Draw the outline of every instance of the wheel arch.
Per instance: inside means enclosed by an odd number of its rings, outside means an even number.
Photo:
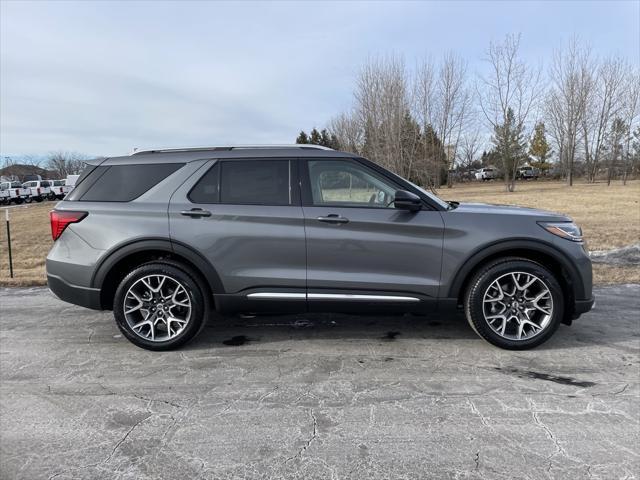
[[[571,311],[575,298],[583,298],[584,286],[582,279],[576,268],[566,256],[566,255],[552,245],[545,242],[527,239],[502,241],[483,246],[475,250],[473,254],[463,261],[454,276],[448,292],[448,297],[457,299],[460,304],[468,285],[475,273],[487,263],[502,257],[521,257],[538,263],[549,269],[554,274],[561,285],[567,301],[565,316]]]
[[[133,268],[147,262],[160,259],[169,259],[183,263],[201,277],[199,278],[207,288],[209,295],[224,293],[222,283],[217,272],[207,259],[191,248],[179,242],[175,242],[165,239],[153,238],[155,239],[140,239],[117,247],[102,260],[97,267],[91,281],[91,287],[100,289],[100,303],[102,308],[108,310],[112,308],[113,297],[116,289],[122,278]]]

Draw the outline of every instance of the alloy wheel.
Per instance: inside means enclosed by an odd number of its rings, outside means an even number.
[[[553,298],[549,286],[537,276],[527,272],[512,272],[503,275],[492,282],[485,292],[483,299],[483,312],[485,320],[494,332],[504,338],[517,341],[528,340],[540,334],[550,324],[553,314]]]
[[[135,334],[148,341],[159,342],[170,340],[180,335],[187,325],[191,317],[192,310],[191,299],[185,287],[178,280],[166,275],[148,275],[137,280],[128,290],[124,299],[124,314],[127,324]]]

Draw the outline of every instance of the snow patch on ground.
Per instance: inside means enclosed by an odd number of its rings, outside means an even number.
[[[590,256],[593,263],[600,263],[616,265],[640,265],[640,242],[629,246],[616,249],[595,251],[590,252]]]

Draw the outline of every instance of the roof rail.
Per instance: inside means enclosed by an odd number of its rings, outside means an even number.
[[[186,152],[209,151],[227,151],[245,149],[284,149],[291,148],[306,149],[333,150],[331,148],[319,145],[309,144],[287,144],[285,145],[248,145],[226,146],[213,146],[191,147],[164,148],[142,149],[134,148],[130,155],[134,155],[146,153],[179,153]]]

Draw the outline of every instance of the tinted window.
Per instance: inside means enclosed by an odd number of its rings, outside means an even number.
[[[188,195],[188,198],[195,203],[219,203],[219,176],[220,164],[216,162],[198,182]]]
[[[125,165],[103,166],[97,167],[91,171],[82,183],[72,191],[68,198],[70,200],[116,202],[124,202],[133,200],[143,194],[180,168],[184,164],[141,164],[139,165]]]
[[[309,160],[308,165],[313,205],[327,205],[382,208],[393,208],[393,202],[397,188],[390,180],[385,179],[369,168],[357,162],[349,160]]]
[[[230,204],[290,205],[290,168],[288,160],[242,160],[221,162],[220,202]]]
[[[40,184],[40,186],[44,188],[49,187],[50,187],[50,183],[47,181],[42,181]]]

